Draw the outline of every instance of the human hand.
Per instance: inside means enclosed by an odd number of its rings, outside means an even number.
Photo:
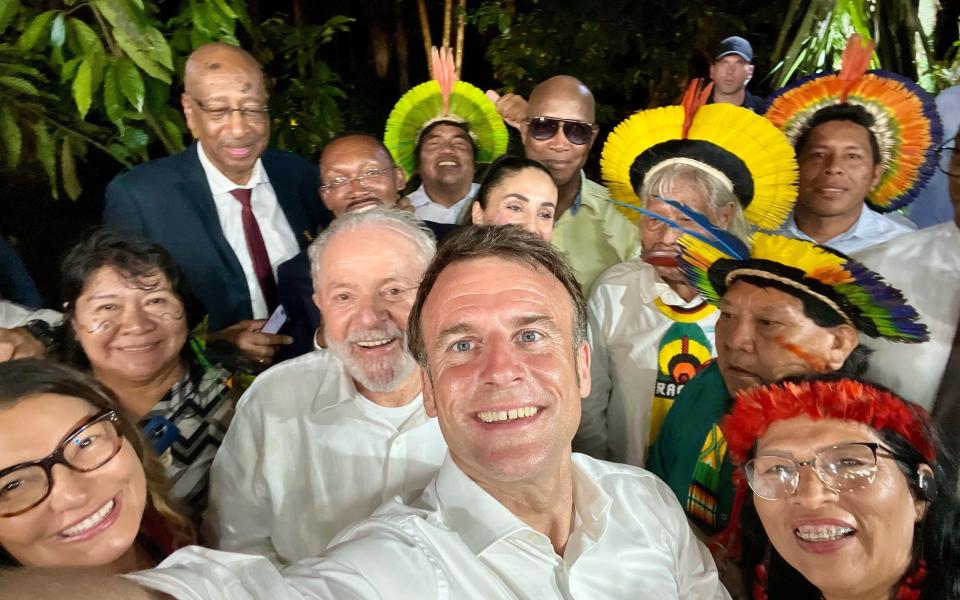
[[[527,124],[527,101],[520,95],[509,93],[502,95],[493,90],[487,90],[486,95],[495,105],[497,111],[506,124],[518,130],[522,135],[525,131]]]
[[[28,331],[22,327],[9,329],[7,328],[0,328],[0,362],[16,359],[40,357],[43,357],[45,350],[43,343],[36,338]]]
[[[209,334],[207,338],[208,343],[216,341],[226,341],[238,348],[244,356],[261,364],[270,364],[278,346],[291,344],[294,339],[285,335],[264,333],[259,331],[267,321],[264,319],[241,321],[220,331]]]

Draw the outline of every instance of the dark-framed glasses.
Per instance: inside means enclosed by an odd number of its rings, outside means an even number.
[[[882,450],[890,454],[890,450],[880,444],[871,442],[839,444],[817,451],[814,459],[807,461],[797,461],[792,458],[778,455],[767,455],[755,457],[747,462],[744,467],[748,483],[756,495],[768,500],[778,500],[787,498],[795,494],[799,486],[801,469],[805,466],[811,467],[823,484],[832,491],[839,492],[853,491],[870,485],[874,480],[878,471],[877,462],[877,451]]]
[[[942,145],[936,149],[938,156],[938,169],[949,177],[960,177],[960,155],[956,154],[960,151],[957,147],[955,142],[951,141]],[[946,155],[946,166],[944,166],[944,155]]]
[[[582,121],[541,116],[531,118],[528,124],[528,131],[533,138],[539,141],[545,141],[553,138],[562,126],[564,134],[569,142],[576,145],[583,145],[590,142],[594,133],[600,129],[598,125]]]
[[[61,464],[77,472],[86,473],[100,468],[117,455],[121,448],[123,439],[119,427],[119,420],[114,410],[105,410],[92,416],[76,429],[65,436],[54,452],[41,460],[17,464],[0,471],[0,517],[12,517],[23,513],[37,506],[49,496],[54,484],[52,470],[53,466]]]
[[[237,108],[232,108],[228,106],[216,103],[211,103],[207,104],[192,96],[190,96],[197,105],[208,117],[213,123],[222,123],[228,121],[234,112],[239,112],[242,119],[249,123],[263,123],[269,118],[269,110],[268,106],[260,104],[253,104],[247,105]]]
[[[391,172],[398,166],[394,165],[392,166],[380,169],[373,168],[366,170],[363,174],[353,177],[349,177],[339,176],[332,179],[326,184],[320,186],[320,190],[328,190],[341,188],[355,181],[363,185],[366,180],[376,178]]]

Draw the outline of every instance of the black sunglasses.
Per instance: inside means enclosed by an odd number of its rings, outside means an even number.
[[[532,118],[528,123],[528,130],[533,138],[539,141],[543,141],[551,139],[555,136],[562,125],[564,134],[569,142],[576,145],[583,145],[589,143],[594,133],[599,129],[598,125],[581,121],[540,116]]]

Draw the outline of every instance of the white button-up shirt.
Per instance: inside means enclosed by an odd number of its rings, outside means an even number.
[[[917,229],[906,219],[893,214],[889,215],[881,214],[864,205],[859,218],[851,228],[820,245],[827,246],[848,255],[908,233]],[[819,243],[798,228],[792,212],[777,233],[782,236]]]
[[[868,267],[883,276],[887,282],[901,290],[907,302],[915,308],[930,331],[930,340],[920,344],[903,344],[861,336],[861,340],[875,351],[869,358],[868,378],[884,385],[911,401],[931,411],[950,354],[960,315],[960,230],[954,222],[948,222],[900,237],[885,244],[873,247],[854,256]]]
[[[383,408],[359,394],[341,362],[328,350],[319,350],[279,364],[259,376],[237,405],[236,414],[210,471],[211,489],[207,525],[215,545],[222,549],[262,555],[281,564],[319,555],[333,537],[346,526],[369,516],[386,498],[420,492],[435,474],[446,453],[446,447],[435,418],[426,417],[420,394],[407,407]]]
[[[247,246],[242,223],[242,205],[230,192],[237,188],[251,189],[251,207],[261,233],[275,277],[278,266],[300,252],[297,240],[281,207],[260,159],[256,161],[249,181],[244,185],[239,185],[231,181],[217,169],[205,154],[202,145],[198,141],[198,156],[212,195],[224,237],[234,252],[244,272],[250,296],[253,317],[257,319],[269,317],[268,308],[259,284]]]
[[[184,600],[304,599],[453,600],[529,599],[534,600],[567,599],[597,600],[648,598],[660,600],[730,598],[718,579],[711,555],[692,533],[683,512],[669,488],[652,474],[635,467],[598,461],[584,455],[573,454],[573,496],[576,521],[562,557],[556,554],[548,538],[527,525],[471,480],[449,458],[419,499],[407,506],[397,498],[381,507],[373,517],[344,531],[322,558],[305,560],[278,573],[266,559],[222,553],[194,547],[173,554],[156,569],[127,575],[141,584]]]
[[[583,399],[581,423],[573,445],[576,449],[594,456],[641,466],[645,464],[652,423],[653,402],[661,366],[660,347],[661,339],[677,322],[660,311],[654,303],[658,300],[680,311],[698,307],[705,303],[699,296],[688,303],[658,277],[652,266],[637,258],[609,268],[595,284],[588,303],[588,339],[591,349],[591,393]],[[720,312],[713,310],[703,318],[689,325],[701,328],[710,346],[704,347],[701,358],[715,357],[714,330]],[[683,385],[678,385],[674,394],[661,394],[675,397]]]
[[[462,212],[470,205],[479,187],[478,183],[472,183],[467,195],[449,207],[433,202],[428,195],[423,184],[407,196],[414,208],[415,214],[420,220],[440,223],[457,224]]]

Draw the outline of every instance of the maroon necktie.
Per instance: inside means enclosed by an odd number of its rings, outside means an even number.
[[[255,216],[251,206],[251,189],[238,188],[229,192],[242,204],[242,222],[247,249],[253,264],[254,270],[270,314],[276,308],[277,288],[268,254]]]

